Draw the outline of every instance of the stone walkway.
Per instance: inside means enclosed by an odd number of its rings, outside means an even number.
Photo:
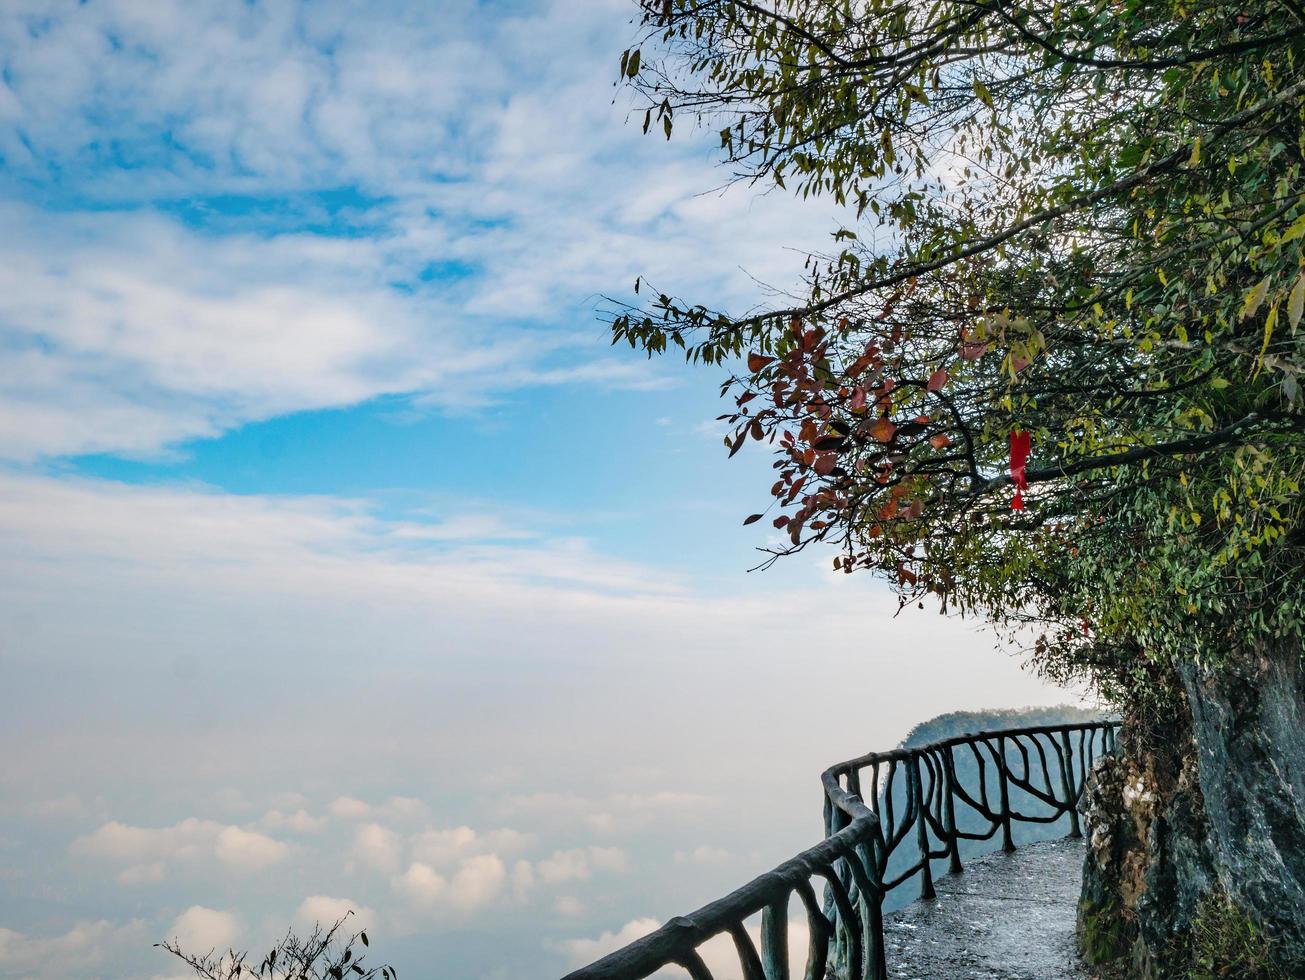
[[[1076,908],[1085,849],[1081,840],[1058,840],[1021,846],[1014,854],[995,853],[970,861],[961,875],[938,878],[935,883],[938,899],[932,902],[916,902],[885,918],[885,941],[889,976],[897,980],[940,980],[947,977],[968,980],[1092,980],[1096,975],[1077,958],[1074,936]]]

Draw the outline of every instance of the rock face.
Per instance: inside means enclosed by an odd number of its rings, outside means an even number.
[[[1174,952],[1195,923],[1201,901],[1210,890],[1214,877],[1191,744],[1174,746],[1177,751],[1155,751],[1125,737],[1120,755],[1100,759],[1089,778],[1083,805],[1088,841],[1078,919],[1079,944],[1087,961],[1095,965],[1114,964],[1135,977],[1181,976]]]
[[[1293,974],[1305,976],[1305,674],[1298,651],[1266,649],[1237,670],[1212,675],[1189,666],[1181,672],[1191,708],[1209,838],[1222,888],[1274,941],[1278,963]]]
[[[1082,806],[1088,846],[1078,924],[1081,948],[1091,964],[1113,963],[1130,977],[1159,978],[1191,976],[1195,939],[1211,942],[1201,911],[1216,900],[1235,908],[1263,940],[1264,957],[1282,973],[1257,975],[1305,976],[1305,675],[1295,651],[1276,651],[1240,659],[1241,668],[1207,672],[1190,665],[1180,670],[1191,714],[1145,739],[1127,731],[1119,738],[1120,754],[1099,761],[1089,779]]]

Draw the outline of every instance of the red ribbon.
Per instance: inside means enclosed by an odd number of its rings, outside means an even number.
[[[1016,490],[1011,506],[1013,510],[1024,510],[1022,491],[1027,489],[1026,466],[1031,451],[1031,441],[1029,432],[1013,431],[1010,434],[1010,475]]]

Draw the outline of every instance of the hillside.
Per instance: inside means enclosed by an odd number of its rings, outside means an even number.
[[[915,748],[937,741],[965,734],[1011,728],[1090,722],[1105,717],[1103,710],[1069,705],[951,712],[940,715],[914,726],[899,744],[898,748]]]

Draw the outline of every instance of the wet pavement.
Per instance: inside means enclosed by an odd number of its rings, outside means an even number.
[[[953,977],[968,980],[1092,980],[1097,975],[1079,960],[1075,946],[1075,918],[1084,854],[1083,841],[1064,839],[1020,846],[1014,854],[993,853],[970,861],[962,874],[936,879],[937,901],[914,903],[885,918],[885,938],[888,973],[895,980],[936,980]]]

